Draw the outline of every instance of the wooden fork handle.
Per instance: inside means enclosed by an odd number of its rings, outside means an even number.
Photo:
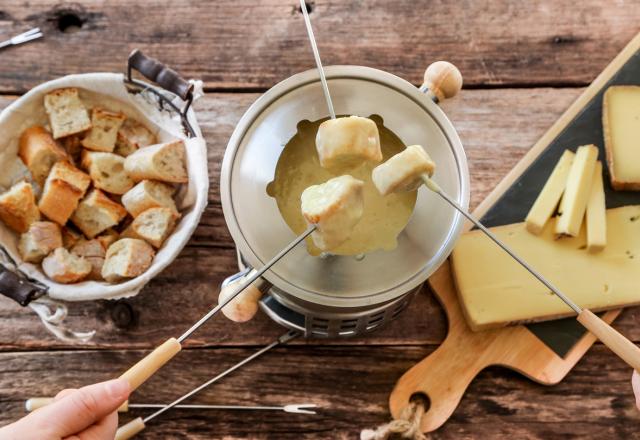
[[[174,338],[170,338],[120,376],[120,378],[128,380],[132,392],[136,389],[152,376],[158,370],[178,353],[181,349],[180,343]]]
[[[606,346],[636,371],[640,371],[640,348],[596,315],[589,310],[583,309],[576,319],[593,334]]]

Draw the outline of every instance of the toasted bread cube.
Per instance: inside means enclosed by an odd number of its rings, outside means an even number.
[[[154,250],[149,244],[142,240],[131,238],[123,238],[112,244],[107,251],[105,261],[102,270],[102,277],[109,282],[116,282],[128,278],[132,278],[140,275],[146,271],[150,266],[154,257]]]
[[[96,239],[90,240],[79,240],[71,249],[72,254],[82,257],[91,264],[92,269],[88,277],[95,280],[102,279],[101,273],[105,258],[106,252],[100,241]]]
[[[66,161],[62,161],[54,164],[44,186],[43,192],[38,205],[40,212],[50,219],[63,226],[77,207],[79,201],[83,196],[91,182],[90,177]]]
[[[112,112],[99,108],[93,108],[91,115],[91,120],[92,126],[90,130],[81,142],[85,148],[96,151],[110,152],[114,151],[118,131],[126,118],[124,114]]]
[[[82,134],[77,134],[62,138],[58,141],[65,151],[70,158],[72,163],[76,166],[80,164],[81,160],[81,154],[84,150],[81,142],[82,140]]]
[[[350,116],[325,121],[319,127],[316,138],[316,146],[321,166],[325,168],[335,168],[339,169],[357,166],[368,161],[379,163],[383,158],[381,150],[379,134],[377,126],[371,119],[357,116]]]
[[[101,234],[96,237],[96,238],[101,244],[106,251],[109,247],[112,244],[120,238],[120,234],[112,228],[109,228]]]
[[[178,213],[173,196],[174,189],[169,185],[160,182],[149,180],[143,180],[122,196],[122,203],[127,210],[133,217],[137,217],[141,213],[149,208],[158,207],[167,207],[177,214]]]
[[[22,161],[29,170],[35,182],[42,187],[54,163],[63,160],[68,160],[69,158],[64,149],[60,147],[47,130],[41,126],[32,126],[24,131],[21,135],[19,142],[19,149],[18,154]]]
[[[22,233],[26,232],[31,224],[40,219],[40,213],[36,204],[33,189],[30,183],[22,181],[15,184],[7,191],[0,196],[0,219],[9,227],[17,232]]]
[[[135,120],[128,118],[123,123],[118,132],[114,153],[126,157],[143,147],[149,146],[157,143],[157,138],[146,126]]]
[[[316,225],[317,229],[312,234],[313,241],[317,247],[324,251],[331,250],[346,241],[350,236],[353,229],[360,220],[363,214],[364,199],[363,188],[365,183],[348,175],[344,175],[329,180],[323,184],[311,186],[304,190],[301,196],[301,207],[302,213],[308,223]]]
[[[92,267],[90,263],[82,257],[70,253],[64,248],[61,247],[56,249],[49,255],[43,259],[42,264],[43,271],[51,279],[56,282],[64,284],[78,282],[85,278],[91,273]]]
[[[122,234],[123,237],[127,237],[143,239],[156,248],[160,248],[165,240],[171,233],[174,229],[177,216],[171,209],[163,207],[155,207],[147,210],[138,215]]]
[[[77,208],[71,217],[71,221],[89,238],[93,238],[102,232],[118,224],[126,215],[126,211],[123,206],[115,202],[108,197],[100,189],[93,189],[87,195],[79,204]]]
[[[44,106],[49,118],[50,125],[53,131],[53,138],[56,139],[82,132],[91,128],[91,123],[88,113],[79,96],[78,89],[74,88],[65,88],[55,90],[45,95],[44,100]]]
[[[124,158],[116,154],[103,152],[96,152],[85,150],[82,154],[82,165],[89,173],[95,187],[113,194],[122,195],[131,189],[134,184],[124,169]]]
[[[38,221],[31,224],[27,232],[21,234],[18,246],[18,249],[24,261],[32,263],[40,263],[42,259],[55,249],[63,246],[61,233],[59,225],[55,223],[46,221]]]
[[[384,196],[392,193],[401,192],[412,191],[418,188],[422,183],[422,175],[432,176],[435,170],[435,164],[421,146],[417,145],[407,146],[405,150],[393,156],[384,163],[376,167],[372,172],[372,178],[373,182],[380,194]]]
[[[125,160],[125,169],[132,179],[136,182],[147,179],[157,180],[174,183],[186,183],[188,178],[185,160],[185,150],[184,143],[179,140],[166,143],[154,145],[142,148],[130,155]]]
[[[61,228],[61,232],[63,245],[61,246],[67,249],[71,249],[79,240],[83,238],[82,233],[78,231],[71,225],[68,225]]]

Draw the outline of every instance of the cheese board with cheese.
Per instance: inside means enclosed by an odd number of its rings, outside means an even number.
[[[640,92],[640,43],[640,33],[604,70],[473,213],[542,273],[550,278],[583,306],[596,310],[608,310],[600,316],[610,324],[621,310],[611,308],[640,303],[640,294],[630,290],[640,279],[634,247],[640,236],[640,192],[633,191],[640,164],[630,136],[640,137]],[[444,307],[449,323],[449,334],[439,348],[404,374],[396,385],[389,399],[392,416],[397,419],[415,395],[427,395],[430,405],[420,420],[423,432],[433,431],[447,421],[459,403],[467,387],[479,372],[490,365],[500,365],[518,372],[541,384],[551,385],[560,382],[596,340],[574,318],[556,319],[571,314],[570,310],[477,230],[462,235],[450,259],[429,280],[429,285]],[[558,219],[550,218],[557,211]]]

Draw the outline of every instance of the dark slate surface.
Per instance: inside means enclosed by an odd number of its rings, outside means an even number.
[[[629,59],[626,63],[611,80],[587,105],[501,197],[481,220],[487,226],[497,226],[523,221],[549,175],[565,149],[575,150],[579,145],[596,144],[600,150],[600,158],[605,166],[605,187],[607,208],[611,208],[640,203],[640,192],[630,192],[614,191],[609,184],[609,174],[606,165],[601,117],[602,113],[602,95],[609,85],[640,84],[640,52]],[[573,318],[527,325],[527,327],[560,356],[565,356],[572,346],[577,343],[585,332],[584,328]],[[569,297],[572,292],[566,292]]]

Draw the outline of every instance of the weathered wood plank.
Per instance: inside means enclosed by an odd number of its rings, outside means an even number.
[[[312,402],[323,407],[318,416],[272,413],[226,412],[175,410],[149,423],[147,430],[139,438],[208,439],[212,437],[230,439],[354,439],[361,429],[378,425],[388,420],[387,397],[396,379],[409,367],[434,349],[418,347],[287,347],[277,349],[195,397],[192,402],[218,404],[273,404]],[[437,439],[510,438],[542,439],[563,437],[576,438],[635,438],[640,414],[635,407],[630,385],[630,369],[600,345],[590,351],[563,383],[553,387],[540,386],[512,372],[497,368],[486,369],[472,384],[450,421],[432,436]],[[0,353],[0,362],[4,374],[0,375],[0,426],[23,415],[24,397],[53,394],[63,387],[75,387],[109,378],[142,355],[139,351],[54,352]],[[160,403],[172,400],[248,354],[252,349],[222,349],[186,350],[142,387],[130,401],[141,403]],[[121,416],[123,421],[147,412],[137,412]]]
[[[467,85],[584,85],[591,81],[637,32],[640,15],[640,2],[636,0],[621,2],[550,0],[531,2],[504,0],[499,2],[471,1],[383,0],[339,2],[315,0],[311,15],[324,63],[368,65],[395,73],[415,83],[419,82],[427,64],[438,59],[447,59],[457,64],[463,73]],[[23,91],[40,82],[69,73],[96,71],[123,71],[127,54],[136,47],[160,58],[188,77],[201,78],[210,88],[267,88],[294,73],[314,67],[297,0],[241,1],[152,1],[137,5],[125,0],[105,2],[82,0],[71,3],[57,3],[46,0],[31,1],[26,4],[21,0],[5,0],[0,7],[0,35],[7,37],[38,25],[46,32],[45,39],[4,53],[0,81],[0,91]]]
[[[223,220],[219,198],[218,179],[220,162],[228,139],[237,120],[258,94],[209,94],[195,105],[208,143],[211,182],[210,203],[194,236],[179,257],[136,298],[118,302],[103,301],[70,305],[69,323],[76,329],[98,329],[98,334],[86,348],[142,348],[154,346],[168,337],[180,334],[216,302],[218,286],[224,278],[236,271],[233,244]],[[508,171],[579,93],[579,89],[508,89],[504,90],[464,90],[459,98],[444,103],[443,107],[457,128],[469,158],[472,186],[472,206],[476,205]],[[446,320],[438,304],[425,290],[418,295],[410,307],[395,323],[369,336],[341,342],[351,344],[426,344],[441,342],[446,332]],[[0,350],[25,350],[70,347],[56,340],[44,329],[34,313],[0,297]],[[233,324],[222,318],[213,319],[189,340],[191,346],[265,344],[281,332],[280,328],[261,313],[251,324]],[[624,313],[617,324],[622,331],[636,341],[640,340],[636,309]],[[0,106],[5,107],[11,98],[2,97]],[[323,344],[336,342],[322,340],[313,343]]]

